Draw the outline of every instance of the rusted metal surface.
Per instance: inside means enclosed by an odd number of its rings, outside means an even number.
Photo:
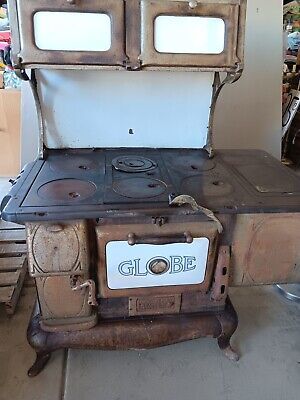
[[[87,229],[87,223],[84,221],[72,221],[67,223],[63,221],[59,223],[35,224],[31,223],[26,224],[29,264],[29,271],[32,277],[66,275],[83,275],[87,273],[89,269],[89,251]]]
[[[10,11],[13,16],[14,25],[18,20],[18,27],[14,26],[12,31],[14,39],[13,44],[13,59],[17,67],[22,69],[26,66],[30,65],[38,64],[45,67],[50,64],[55,66],[72,64],[77,65],[116,65],[123,66],[126,58],[125,51],[124,1],[120,0],[99,0],[79,1],[75,3],[71,3],[65,0],[54,0],[50,2],[43,0],[31,0],[30,2],[22,0],[10,0]],[[39,49],[35,44],[33,18],[34,14],[40,11],[65,12],[100,13],[108,14],[112,22],[111,48],[107,51],[100,52],[84,51],[58,51],[54,50],[48,51]]]
[[[235,226],[232,237],[232,266],[230,280],[230,286],[252,286],[265,284],[284,283],[296,283],[300,282],[300,254],[299,250],[300,236],[300,213],[294,214],[279,213],[281,214],[275,214],[263,215],[259,214],[251,215],[239,215],[236,217]]]
[[[244,25],[245,21],[240,17],[245,14],[243,9],[246,5],[245,1],[226,2],[217,0],[213,3],[207,2],[196,2],[195,6],[191,7],[189,1],[171,1],[141,0],[142,26],[142,47],[141,54],[142,66],[151,66],[168,67],[172,66],[191,67],[195,67],[199,66],[213,69],[227,67],[223,69],[231,70],[235,70],[237,64],[242,64],[243,54],[240,47],[237,44],[238,39],[243,42],[242,34],[244,30],[239,31],[240,25]],[[222,19],[225,24],[226,36],[224,51],[219,54],[176,54],[160,53],[155,50],[154,41],[154,19],[160,15],[169,15],[176,16],[180,15],[195,16],[208,16]]]
[[[50,3],[44,0],[33,0],[29,2],[24,0],[11,0],[10,5],[13,39],[13,62],[17,68],[34,67],[60,67],[69,68],[108,67],[135,70],[142,68],[153,69],[175,68],[227,71],[232,71],[236,69],[236,64],[243,64],[243,52],[246,0],[207,0],[203,2],[196,2],[168,0],[160,1],[140,0],[82,0],[78,1],[56,0]],[[33,15],[39,11],[54,11],[96,13],[104,13],[109,15],[112,21],[112,44],[110,50],[101,52],[81,51],[48,51],[39,49],[36,45],[34,38]],[[204,16],[222,18],[225,23],[225,50],[220,54],[164,54],[156,51],[153,42],[154,19],[160,14],[171,15],[196,16]]]
[[[141,318],[133,318],[126,320],[119,320],[103,321],[96,326],[88,330],[74,332],[70,331],[56,332],[46,332],[41,328],[40,321],[40,316],[37,309],[31,320],[27,333],[28,341],[37,353],[37,357],[36,361],[29,371],[29,376],[36,376],[44,367],[49,358],[50,353],[58,349],[65,348],[75,348],[113,350],[140,349],[148,349],[177,343],[201,337],[212,337],[217,338],[220,349],[228,356],[230,345],[230,339],[237,327],[238,320],[234,309],[229,299],[227,299],[226,308],[222,311],[214,313],[202,313],[177,316],[179,315],[165,317],[155,316]]]
[[[92,306],[97,305],[95,297],[95,284],[90,278],[90,249],[88,243],[88,232],[87,221],[73,221],[69,223],[64,222],[56,223],[40,224],[26,223],[29,266],[30,275],[35,278],[44,327],[51,329],[51,326],[58,326],[72,325],[78,329],[86,329],[96,324],[96,319],[92,314]]]
[[[157,296],[135,297],[129,297],[129,316],[159,315],[177,314],[180,312],[181,302],[181,295],[167,295],[163,296]]]
[[[212,161],[204,150],[138,149],[100,150],[66,150],[48,152],[46,161],[38,160],[28,166],[14,184],[10,194],[7,198],[8,204],[4,207],[2,217],[13,222],[86,219],[107,218],[138,218],[145,221],[153,217],[172,218],[198,214],[188,206],[182,207],[169,207],[169,198],[171,194],[179,195],[183,194],[193,197],[198,204],[213,211],[219,217],[224,214],[234,214],[293,212],[299,212],[300,196],[300,179],[290,170],[265,152],[252,150],[227,150],[217,151]],[[157,165],[155,169],[146,172],[130,173],[117,170],[112,166],[112,160],[125,154],[141,156],[154,161]],[[147,186],[143,195],[143,186],[136,184],[137,177],[161,182],[165,188],[163,194],[157,195],[157,187]],[[68,187],[63,198],[59,197],[55,189],[58,184],[64,191],[64,182]],[[123,186],[123,193],[118,193],[113,189],[115,183],[119,188],[123,179],[128,184]],[[82,191],[82,180],[86,183],[88,188],[93,187],[95,191]],[[47,197],[40,196],[46,188]],[[137,198],[131,197],[135,191]]]
[[[221,81],[219,72],[215,72],[214,80],[213,85],[213,92],[210,110],[209,115],[209,122],[206,143],[205,148],[208,153],[211,159],[214,155],[214,140],[213,136],[214,130],[214,120],[217,102],[222,90],[225,85],[234,83],[239,80],[243,72],[243,68],[241,64],[237,63],[235,71],[228,72],[225,78]]]
[[[230,250],[229,246],[220,246],[218,254],[218,258],[211,293],[211,299],[215,301],[219,301],[221,302],[227,298],[228,294],[228,286],[230,270]]]

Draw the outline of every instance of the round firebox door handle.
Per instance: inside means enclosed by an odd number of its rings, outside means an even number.
[[[64,226],[60,224],[52,224],[47,227],[47,231],[48,231],[52,233],[56,233],[60,232],[64,230]]]
[[[141,244],[158,245],[162,245],[178,243],[185,243],[189,244],[193,243],[193,237],[190,232],[184,232],[184,234],[180,236],[171,236],[149,237],[139,237],[137,236],[133,233],[129,233],[127,237],[128,244],[132,246],[134,245]]]

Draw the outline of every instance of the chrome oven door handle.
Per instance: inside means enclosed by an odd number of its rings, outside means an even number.
[[[178,236],[174,235],[170,236],[149,237],[139,237],[137,236],[133,233],[129,233],[127,237],[127,241],[129,245],[133,246],[134,245],[140,244],[159,245],[164,245],[178,243],[185,243],[189,244],[193,243],[193,238],[190,232],[184,232],[183,235]]]

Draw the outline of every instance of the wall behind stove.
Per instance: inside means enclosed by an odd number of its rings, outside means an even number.
[[[282,52],[282,2],[277,0],[269,0],[265,2],[258,0],[249,0],[248,7],[245,58],[245,71],[243,77],[235,84],[225,88],[221,96],[216,114],[215,139],[218,148],[255,148],[264,149],[279,158],[281,141],[281,86]],[[34,108],[28,85],[24,84],[23,91],[23,145],[22,156],[23,164],[35,158],[37,150],[37,125],[34,115]],[[191,108],[187,107],[189,119],[194,117],[199,118],[197,111],[197,99],[194,86],[192,88],[193,100]],[[205,125],[205,113],[203,114],[201,129],[195,128],[195,136],[199,144],[204,140],[203,126]],[[53,87],[58,92],[62,91],[63,80],[54,73]],[[163,117],[165,125],[167,116],[172,120],[177,117],[175,108],[169,107]],[[64,105],[75,119],[81,116],[77,108],[72,110],[69,104]],[[206,105],[208,92],[203,103],[199,94],[199,104]],[[63,111],[63,102],[59,99],[59,112]],[[117,119],[118,105],[114,105],[114,114]],[[172,105],[176,93],[170,94]],[[66,128],[70,133],[70,122],[66,122]],[[168,94],[164,90],[162,98],[166,98]],[[154,116],[156,127],[158,122],[157,115]],[[48,126],[51,130],[53,126],[49,120]],[[59,131],[63,130],[65,126],[59,126]],[[131,97],[122,99],[125,103]],[[181,133],[180,142],[185,138]],[[175,133],[180,136],[180,129]],[[199,80],[195,75],[195,83]],[[189,128],[194,129],[190,123]],[[158,103],[157,107],[158,111],[160,107]],[[187,82],[191,83],[190,77]],[[51,106],[47,111],[51,111]],[[82,130],[86,126],[82,125]]]
[[[245,64],[245,68],[243,76],[236,84],[226,87],[221,95],[217,110],[215,130],[215,142],[218,148],[256,148],[263,149],[279,158],[281,150],[281,107],[282,75],[282,0],[248,0],[248,7],[246,31]]]

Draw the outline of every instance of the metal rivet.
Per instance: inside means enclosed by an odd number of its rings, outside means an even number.
[[[197,7],[198,3],[197,1],[193,0],[189,2],[189,7],[193,9]]]

